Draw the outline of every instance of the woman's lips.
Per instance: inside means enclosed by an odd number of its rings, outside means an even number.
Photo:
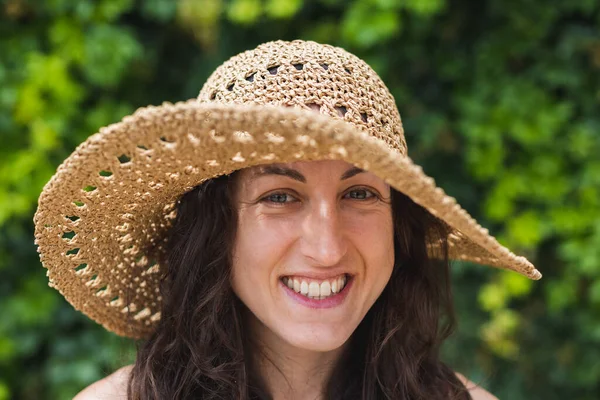
[[[319,298],[309,297],[310,293],[304,294],[296,292],[293,288],[289,288],[287,284],[283,282],[283,278],[279,280],[280,284],[285,293],[291,298],[300,304],[309,308],[318,309],[332,308],[342,304],[352,286],[353,281],[353,277],[348,275],[344,275],[345,282],[341,289],[336,293],[332,293],[327,296],[321,296],[319,287]],[[313,284],[313,294],[315,289]]]
[[[296,292],[311,298],[323,299],[340,292],[345,285],[348,279],[347,274],[339,274],[339,275],[326,279],[320,279],[322,280],[308,278],[300,276],[284,276],[281,281]]]

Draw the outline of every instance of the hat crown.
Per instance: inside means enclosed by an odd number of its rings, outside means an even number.
[[[232,57],[216,69],[202,88],[198,97],[199,102],[215,102],[227,104],[252,104],[301,107],[299,108],[318,110],[323,114],[352,123],[358,128],[383,141],[391,148],[406,156],[407,150],[400,115],[392,95],[376,72],[364,61],[341,48],[309,41],[296,40],[291,42],[279,41],[265,43],[252,50],[246,51]]]

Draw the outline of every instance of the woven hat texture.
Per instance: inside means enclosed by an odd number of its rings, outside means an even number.
[[[160,319],[161,299],[158,286],[162,268],[153,255],[163,250],[166,234],[175,216],[177,200],[186,192],[208,179],[258,164],[326,159],[344,160],[377,175],[448,224],[452,231],[449,237],[451,258],[512,270],[532,279],[540,279],[541,275],[530,262],[502,246],[408,157],[401,120],[393,97],[378,75],[362,60],[340,48],[308,41],[268,42],[233,57],[220,66],[208,79],[197,98],[183,102],[142,108],[118,123],[103,128],[80,145],[59,167],[41,193],[35,218],[35,241],[50,282],[72,305],[109,330],[124,336],[139,338],[148,337]]]

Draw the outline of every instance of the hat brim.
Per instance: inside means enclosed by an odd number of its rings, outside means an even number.
[[[501,245],[449,196],[410,159],[347,122],[302,109],[260,105],[226,105],[193,101],[142,108],[120,122],[104,128],[81,144],[60,166],[42,192],[34,219],[36,245],[50,282],[72,305],[109,330],[124,336],[139,338],[147,336],[160,318],[160,298],[158,292],[159,266],[144,251],[151,246],[160,246],[174,215],[174,204],[180,196],[205,180],[246,167],[265,163],[328,159],[343,160],[375,174],[449,225],[453,231],[449,237],[450,257],[515,271],[531,279],[541,279],[541,273],[524,257],[517,256]]]

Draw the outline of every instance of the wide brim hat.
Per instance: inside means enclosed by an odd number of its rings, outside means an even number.
[[[375,174],[447,224],[451,232],[448,238],[450,258],[512,270],[532,279],[541,279],[541,274],[526,258],[517,256],[500,244],[408,157],[401,120],[392,95],[377,74],[362,60],[340,48],[307,41],[277,41],[264,44],[233,57],[218,68],[208,79],[197,98],[180,103],[146,107],[89,137],[59,167],[41,193],[35,218],[35,241],[51,287],[55,288],[76,308],[109,330],[125,337],[144,338],[151,333],[160,319],[161,300],[159,288],[162,267],[156,255],[163,250],[168,230],[175,216],[177,200],[185,193],[206,180],[243,168],[267,163],[330,159],[343,160]],[[437,243],[430,243],[430,249],[434,255]]]

